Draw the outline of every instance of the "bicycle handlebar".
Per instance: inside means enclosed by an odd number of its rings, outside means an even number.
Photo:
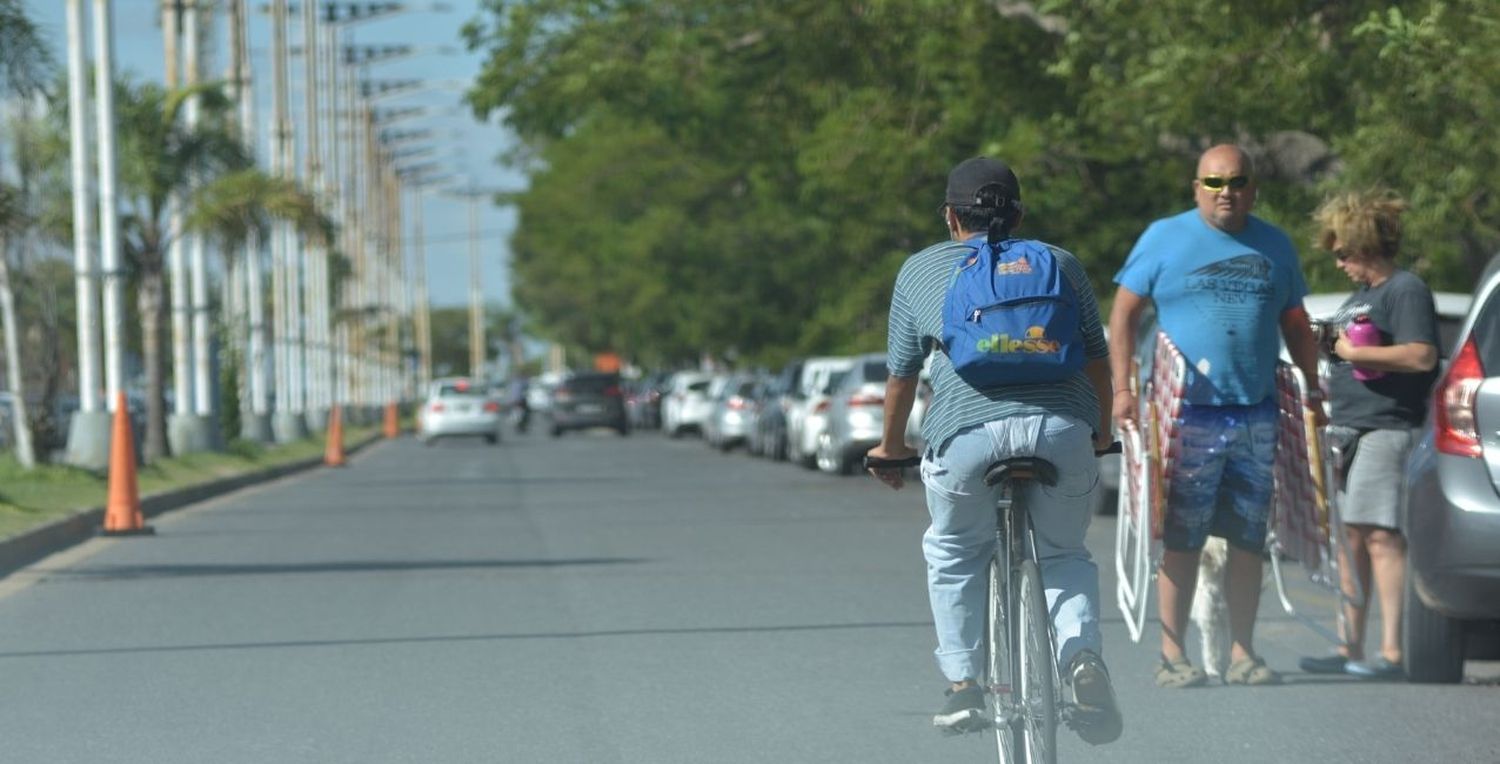
[[[866,455],[863,460],[864,469],[898,469],[919,466],[921,459],[917,456],[907,457],[899,459],[886,459],[873,457]],[[1102,450],[1095,450],[1096,457],[1105,455],[1122,453],[1122,442],[1116,439],[1109,446]]]

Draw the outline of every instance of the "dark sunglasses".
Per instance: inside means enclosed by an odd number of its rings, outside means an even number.
[[[1226,178],[1218,175],[1207,175],[1199,179],[1200,184],[1205,188],[1212,191],[1219,191],[1227,187],[1233,190],[1237,190],[1245,188],[1251,180],[1248,176],[1238,175]]]

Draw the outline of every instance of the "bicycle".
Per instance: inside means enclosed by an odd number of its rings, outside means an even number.
[[[1038,560],[1035,535],[1021,490],[1033,480],[1045,485],[1056,485],[1057,468],[1041,457],[1021,456],[1000,460],[986,469],[985,485],[1001,487],[997,503],[996,547],[989,567],[985,689],[990,696],[990,727],[995,733],[1000,764],[1019,762],[1054,764],[1056,760],[1056,732],[1058,721],[1067,722],[1073,717],[1074,704],[1057,700],[1061,681],[1056,664],[1056,638],[1047,603]],[[866,469],[897,469],[919,465],[919,457],[892,460],[865,458]],[[1095,456],[1121,452],[1118,440]]]

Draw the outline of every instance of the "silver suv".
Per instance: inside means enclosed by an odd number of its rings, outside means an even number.
[[[1459,332],[1441,378],[1434,388],[1431,407],[1419,441],[1408,462],[1402,524],[1410,549],[1404,612],[1404,661],[1409,679],[1420,682],[1460,682],[1466,657],[1489,657],[1500,644],[1495,627],[1500,624],[1500,276],[1499,272],[1482,282]]]

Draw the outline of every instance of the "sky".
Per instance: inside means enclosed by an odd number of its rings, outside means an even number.
[[[496,158],[512,144],[508,133],[495,122],[481,124],[461,102],[462,92],[482,67],[483,55],[468,52],[458,34],[462,25],[478,15],[479,0],[408,0],[406,12],[343,27],[344,43],[379,46],[401,44],[414,46],[413,56],[370,66],[370,78],[384,80],[421,80],[434,84],[429,89],[378,99],[379,107],[423,106],[428,112],[394,126],[402,130],[428,130],[432,137],[411,147],[431,146],[432,154],[412,162],[438,162],[438,171],[450,173],[447,184],[491,190],[515,190],[524,186],[525,177],[501,166]],[[434,186],[421,195],[430,301],[434,307],[467,305],[469,288],[469,221],[467,200],[443,193],[444,186]],[[164,62],[159,0],[114,0],[116,71],[156,82],[163,79]],[[516,220],[512,209],[493,206],[486,198],[480,205],[479,223],[483,294],[490,304],[509,304],[508,239]],[[250,0],[249,44],[256,97],[256,121],[264,127],[271,113],[269,0]],[[64,0],[23,0],[23,4],[51,43],[59,65],[66,63],[66,21]],[[227,68],[227,13],[219,13],[215,29],[215,39],[206,68],[209,77],[220,77]],[[301,57],[295,57],[290,71],[292,111],[299,120],[303,98]],[[411,219],[419,195],[406,193],[406,238],[411,242]],[[300,46],[300,13],[293,10],[289,44]],[[266,145],[268,130],[261,129],[260,141]]]

